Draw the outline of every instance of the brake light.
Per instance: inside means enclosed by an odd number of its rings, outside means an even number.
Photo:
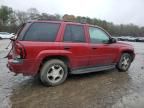
[[[16,58],[20,59],[23,58],[22,49],[20,48],[16,48]]]
[[[15,58],[20,59],[25,59],[26,55],[24,47],[21,45],[23,44],[17,43],[15,49]]]

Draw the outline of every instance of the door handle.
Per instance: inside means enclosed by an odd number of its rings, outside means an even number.
[[[70,47],[66,46],[65,45],[64,49],[67,50],[72,49]]]
[[[98,49],[96,47],[92,47],[92,49]]]

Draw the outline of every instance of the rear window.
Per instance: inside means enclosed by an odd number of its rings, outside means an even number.
[[[51,42],[55,41],[56,37],[57,34],[60,26],[60,24],[54,23],[47,23],[43,22],[45,23],[41,22],[37,22],[39,23],[33,23],[28,30],[24,36],[24,39],[22,40],[29,41],[42,41],[47,42],[47,41]]]

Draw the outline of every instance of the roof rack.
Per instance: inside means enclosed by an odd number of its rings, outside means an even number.
[[[45,19],[38,19],[36,20],[29,20],[27,21],[28,23],[36,21],[56,21],[65,22],[78,23],[83,24],[87,24],[86,20],[83,20],[79,22],[75,21],[65,20],[57,20]]]

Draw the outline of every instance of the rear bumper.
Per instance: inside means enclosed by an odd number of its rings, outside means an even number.
[[[28,76],[33,76],[37,74],[37,68],[33,67],[35,66],[35,63],[34,62],[29,60],[15,59],[9,59],[7,65],[7,66],[9,69],[11,71],[17,74],[22,74]]]

